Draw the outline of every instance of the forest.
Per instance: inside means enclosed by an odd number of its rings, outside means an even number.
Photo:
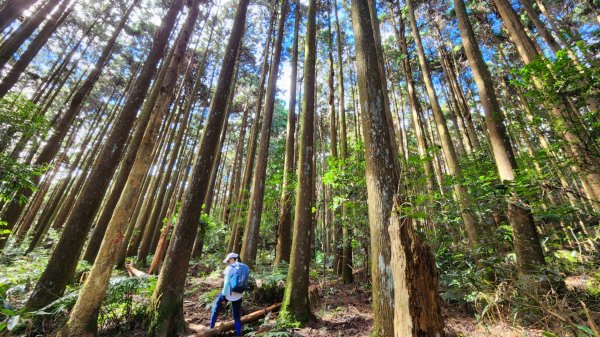
[[[600,337],[600,0],[0,0],[0,336],[87,336],[442,337]],[[244,263],[251,272],[239,288]]]

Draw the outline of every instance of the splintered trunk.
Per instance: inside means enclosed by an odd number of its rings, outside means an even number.
[[[401,337],[437,337],[444,336],[444,323],[441,311],[441,300],[438,294],[438,277],[435,259],[430,247],[422,242],[415,232],[410,218],[402,217],[399,211],[401,201],[397,198],[394,203],[394,210],[391,215],[388,229],[390,237],[391,249],[391,267],[394,280],[394,337]]]
[[[229,91],[233,81],[235,64],[244,30],[249,0],[239,0],[229,39],[224,54],[218,81],[209,110],[209,115],[196,158],[187,190],[182,203],[181,210],[156,287],[148,307],[149,323],[147,331],[147,336],[157,336],[174,335],[183,330],[185,322],[183,315],[183,299],[184,287],[192,248],[198,225],[201,210],[199,206],[206,197],[208,189],[208,181],[216,153],[219,140],[227,114],[226,108]]]
[[[297,170],[297,183],[295,213],[291,254],[280,318],[287,321],[304,323],[308,322],[310,314],[310,308],[308,292],[309,282],[309,267],[311,256],[311,237],[313,218],[312,210],[315,191],[314,176],[314,145],[315,88],[316,78],[315,74],[316,64],[316,17],[317,5],[316,0],[311,0],[308,7],[305,42],[304,83],[304,98],[301,112],[302,116],[298,147],[299,151]]]
[[[408,15],[411,26],[419,60],[420,66],[427,91],[430,101],[433,115],[440,140],[444,156],[446,160],[448,170],[451,176],[459,178],[462,174],[461,169],[455,149],[449,134],[445,119],[438,100],[431,76],[428,63],[422,43],[415,15],[415,10],[413,0],[406,0],[406,4],[408,8]],[[470,210],[471,204],[466,187],[459,184],[454,184],[454,191],[460,208],[462,220],[470,242],[473,247],[477,245],[481,239],[483,234],[481,228],[479,227],[473,214]]]
[[[94,217],[116,169],[127,139],[136,117],[137,112],[142,104],[151,81],[156,71],[157,64],[164,52],[170,33],[173,28],[178,14],[183,6],[183,0],[173,0],[170,5],[161,25],[154,34],[154,40],[143,67],[121,112],[118,119],[106,140],[97,160],[65,225],[60,239],[55,248],[47,266],[35,287],[26,305],[27,309],[40,309],[62,295],[69,280],[73,277],[79,256],[85,242],[82,238],[88,232]]]
[[[432,255],[422,248],[414,234],[410,236],[406,223],[401,230],[396,217],[392,216],[393,204],[393,197],[397,190],[399,181],[396,163],[390,156],[394,144],[390,144],[389,129],[385,127],[384,90],[382,92],[375,51],[376,44],[371,27],[370,18],[367,14],[367,0],[352,0],[352,18],[355,40],[359,92],[360,96],[365,147],[366,173],[369,210],[374,319],[373,334],[380,336],[434,336],[443,334],[443,327],[440,308],[437,298],[437,285]],[[394,318],[394,311],[399,315]]]
[[[466,6],[462,0],[454,0],[454,6],[457,17],[463,45],[465,49],[479,93],[486,118],[486,123],[493,154],[501,181],[513,181],[515,177],[515,172],[518,168],[511,144],[508,137],[502,112],[496,94],[491,75],[484,61],[467,14]],[[517,257],[517,265],[520,273],[525,275],[538,272],[540,266],[544,265],[544,257],[538,234],[530,208],[524,206],[519,197],[513,191],[508,198],[508,217],[513,228],[515,253]]]
[[[279,214],[276,251],[275,260],[274,264],[277,265],[283,261],[289,262],[290,258],[292,236],[291,238],[292,220],[292,192],[289,186],[292,178],[295,165],[295,141],[296,119],[295,113],[296,107],[296,91],[297,81],[299,26],[301,21],[300,6],[299,0],[296,0],[294,7],[294,31],[291,66],[290,87],[290,96],[288,108],[288,112],[286,138],[286,149],[284,163],[284,169],[282,187],[282,191],[280,203],[281,213]]]

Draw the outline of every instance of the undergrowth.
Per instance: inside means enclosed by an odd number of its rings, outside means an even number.
[[[2,305],[0,309],[0,335],[45,335],[59,327],[65,323],[69,312],[75,303],[82,284],[78,282],[74,282],[69,285],[64,295],[40,310],[34,311],[26,311],[23,306],[44,269],[49,257],[49,249],[36,249],[27,255],[23,255],[19,248],[15,248],[0,266],[0,301]],[[113,335],[118,332],[131,330],[142,320],[146,304],[156,285],[156,277],[140,278],[122,276],[122,272],[116,271],[110,281],[105,298],[100,309],[98,320],[99,334],[104,335]],[[81,275],[87,272],[91,267],[89,263],[80,263],[77,268],[77,275]]]

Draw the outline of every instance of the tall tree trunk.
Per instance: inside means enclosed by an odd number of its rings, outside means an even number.
[[[209,116],[196,158],[191,179],[181,207],[181,212],[159,278],[148,309],[150,320],[148,331],[149,336],[176,334],[182,331],[185,322],[183,318],[183,292],[192,248],[200,215],[200,204],[205,199],[208,188],[208,181],[216,153],[217,144],[227,115],[226,107],[229,90],[232,84],[236,59],[244,30],[249,0],[239,0],[238,6],[225,52],[217,86],[209,110]]]
[[[389,134],[391,143],[393,144],[392,151],[393,160],[396,160],[396,167],[399,167],[398,158],[398,148],[395,136],[388,94],[386,75],[385,63],[380,31],[376,0],[368,0],[369,10],[374,38],[376,45],[376,49],[381,79],[382,89],[385,93],[383,96],[384,100],[384,108],[386,112],[386,119],[388,127],[390,130]]]
[[[331,28],[331,0],[327,4],[327,21],[328,69],[328,102],[330,150],[330,157],[335,160],[339,159],[338,151],[337,130],[337,121],[335,107],[334,71],[333,50],[333,40]],[[332,186],[328,186],[328,199],[325,205],[327,209],[331,226],[333,229],[333,234],[334,256],[333,265],[335,273],[341,277],[342,269],[343,250],[342,235],[342,228],[340,224],[340,212],[339,208],[331,209],[333,204],[332,202],[335,191]]]
[[[19,27],[0,47],[0,69],[4,68],[10,59],[11,59],[21,46],[32,34],[61,1],[67,3],[72,0],[48,0],[48,2],[39,9],[35,14],[22,24]]]
[[[2,31],[14,22],[17,18],[23,14],[23,12],[35,4],[38,0],[7,0],[0,9],[0,31]]]
[[[282,187],[282,192],[280,202],[280,211],[277,229],[277,244],[274,264],[277,266],[283,261],[289,262],[290,258],[292,238],[291,235],[292,223],[292,192],[290,186],[293,175],[295,154],[296,102],[297,71],[298,65],[298,53],[299,27],[301,19],[300,6],[300,1],[296,0],[294,7],[294,29],[291,64],[290,87],[290,93],[288,109],[286,136],[286,145],[284,164],[284,169]]]
[[[67,9],[70,1],[61,2],[56,11],[44,25],[39,32],[27,47],[25,51],[19,56],[19,58],[11,68],[9,72],[5,75],[0,83],[0,97],[4,97],[8,92],[16,83],[27,67],[38,53],[39,53],[50,37],[70,14],[74,7]]]
[[[458,178],[462,175],[461,168],[451,139],[446,124],[433,83],[429,69],[429,65],[425,54],[417,24],[414,9],[413,0],[406,0],[406,4],[408,8],[408,15],[418,55],[420,66],[432,109],[433,115],[442,146],[443,153],[448,165],[448,170],[451,175]],[[470,209],[471,205],[466,188],[459,184],[454,184],[454,190],[460,209],[463,222],[471,245],[474,246],[479,243],[483,233]]]
[[[57,298],[63,293],[67,283],[73,275],[84,242],[82,238],[88,231],[112,176],[116,168],[138,111],[145,97],[152,78],[156,72],[158,62],[162,56],[170,34],[177,17],[183,6],[183,0],[172,0],[168,10],[160,26],[154,34],[154,40],[143,67],[113,129],[107,139],[95,165],[86,182],[69,218],[66,223],[62,234],[49,262],[26,305],[27,309],[39,309]]]
[[[190,9],[176,42],[175,52],[170,62],[166,77],[163,83],[157,105],[145,132],[143,139],[137,152],[136,159],[107,228],[97,259],[92,268],[88,277],[81,290],[76,303],[72,310],[68,321],[65,327],[61,329],[59,336],[85,336],[96,333],[96,326],[97,316],[106,291],[113,267],[116,262],[127,222],[132,214],[134,206],[142,184],[142,180],[149,170],[151,162],[151,154],[159,133],[160,123],[167,112],[171,104],[179,68],[195,25],[199,12],[198,4],[200,0],[193,0],[190,4]]]
[[[288,0],[281,0],[280,14],[277,31],[277,35],[273,50],[273,57],[270,69],[264,109],[264,116],[261,130],[261,134],[252,186],[252,193],[250,201],[242,246],[240,253],[242,260],[251,267],[255,262],[258,244],[259,232],[264,198],[264,194],[271,130],[274,108],[276,88],[284,33],[284,27],[287,16],[288,6]]]
[[[424,334],[423,331],[437,331],[438,335],[443,334],[442,327],[435,326],[433,322],[441,322],[440,305],[426,305],[417,300],[431,298],[431,293],[437,293],[437,284],[426,283],[416,289],[411,287],[417,282],[416,278],[410,278],[411,273],[415,273],[414,264],[422,259],[430,268],[424,268],[430,275],[436,273],[430,267],[434,265],[431,256],[394,254],[395,259],[391,261],[390,236],[388,232],[392,210],[392,197],[396,193],[399,181],[395,162],[390,156],[394,144],[390,144],[389,129],[383,124],[386,122],[381,77],[377,76],[379,69],[375,55],[376,43],[371,27],[370,18],[367,14],[367,0],[352,0],[352,18],[355,40],[359,90],[364,131],[367,189],[369,201],[369,219],[370,229],[374,319],[373,334],[380,336],[435,336],[435,334]],[[400,240],[394,237],[397,246],[406,250],[412,249],[410,241],[400,235]],[[422,329],[420,315],[428,317],[437,317],[435,321],[423,322],[431,324],[431,329]],[[403,314],[402,319],[396,318],[401,323],[394,325],[394,311]]]
[[[315,190],[314,175],[314,140],[315,134],[314,130],[316,73],[316,20],[317,4],[316,0],[310,0],[308,9],[305,42],[304,81],[304,98],[301,112],[302,114],[301,129],[299,134],[296,199],[292,246],[284,296],[280,313],[280,318],[288,321],[305,323],[309,321],[310,309],[308,292],[309,282],[309,266],[311,255],[312,210]]]
[[[515,171],[518,167],[503,121],[503,115],[496,94],[491,75],[484,61],[467,14],[466,6],[462,0],[454,0],[454,6],[458,21],[462,42],[478,88],[481,104],[485,112],[487,127],[492,150],[498,171],[501,180],[510,182],[515,179]],[[515,253],[517,257],[517,265],[520,273],[525,275],[537,272],[540,266],[544,264],[544,256],[532,215],[531,210],[523,205],[518,195],[513,192],[507,199],[509,220],[513,228]]]
[[[252,180],[257,145],[260,128],[261,113],[263,105],[263,101],[264,85],[268,69],[269,52],[274,28],[276,9],[275,3],[273,1],[270,19],[270,25],[266,39],[261,70],[260,79],[257,96],[255,104],[255,114],[254,121],[250,136],[246,158],[246,162],[242,179],[241,187],[238,194],[236,204],[246,206],[249,195],[249,192]],[[228,251],[240,252],[242,244],[241,239],[242,230],[241,226],[244,218],[240,215],[245,207],[239,207],[233,219],[233,224],[231,234],[228,245]]]
[[[584,129],[578,119],[573,117],[573,112],[569,110],[565,97],[563,100],[557,104],[550,103],[548,111],[552,120],[553,129],[566,140],[567,144],[566,149],[567,154],[573,161],[573,168],[580,177],[583,183],[585,191],[589,198],[598,204],[600,201],[600,174],[597,170],[600,165],[598,153],[598,148],[594,146],[594,142],[580,131]],[[507,0],[493,0],[502,19],[504,25],[511,39],[516,46],[518,52],[525,64],[533,62],[539,55],[532,40],[527,35],[519,18]],[[534,85],[541,86],[541,84],[534,78]]]
[[[244,152],[244,146],[246,143],[246,134],[250,112],[249,104],[245,104],[244,110],[240,126],[240,130],[238,136],[238,141],[236,145],[234,161],[233,166],[232,175],[228,189],[229,192],[223,208],[222,219],[223,224],[228,227],[231,213],[234,207],[233,204],[234,198],[237,194],[236,192],[239,187],[241,176],[242,163]]]
[[[348,155],[347,135],[346,124],[345,97],[345,92],[343,66],[343,43],[339,20],[337,0],[334,0],[334,7],[337,43],[337,59],[339,95],[338,99],[340,128],[340,156],[342,160],[346,160]],[[352,246],[352,229],[347,220],[347,209],[344,202],[341,209],[342,233],[342,279],[345,284],[349,284],[353,281]]]
[[[392,12],[391,16],[397,41],[399,43],[400,51],[407,56],[402,59],[402,65],[403,71],[407,85],[409,103],[411,108],[411,116],[417,144],[417,150],[420,158],[422,159],[424,172],[427,180],[427,191],[432,192],[436,189],[436,184],[434,178],[434,168],[431,160],[424,160],[427,156],[427,150],[428,146],[422,122],[423,118],[422,113],[422,109],[418,98],[409,56],[408,47],[405,34],[405,25],[401,14],[396,15]],[[398,21],[396,24],[396,17]]]

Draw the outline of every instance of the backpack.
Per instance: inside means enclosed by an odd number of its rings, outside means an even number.
[[[233,265],[232,264],[229,274],[229,280],[230,290],[233,292],[243,293],[244,291],[248,290],[249,286],[249,266],[239,262]]]

